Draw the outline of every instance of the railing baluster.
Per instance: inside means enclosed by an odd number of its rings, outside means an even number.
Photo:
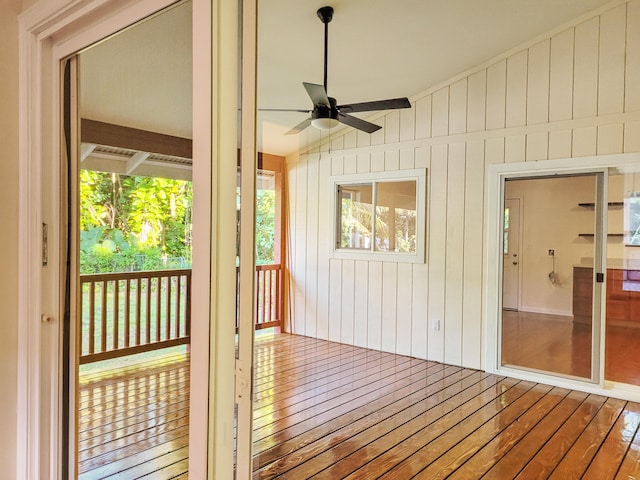
[[[90,285],[90,296],[89,319],[89,347],[88,345],[89,354],[93,354],[95,352],[95,348],[94,344],[95,340],[95,284],[93,281]]]
[[[105,353],[107,342],[106,344],[107,316],[107,282],[105,279],[102,283],[101,308],[101,326],[100,339],[101,351]]]
[[[265,273],[265,289],[266,295],[265,293],[266,299],[265,304],[266,306],[265,321],[268,322],[272,321],[272,304],[271,306],[272,300],[272,270],[267,270]]]
[[[181,294],[181,284],[182,276],[178,275],[176,278],[176,298],[175,303],[176,301],[175,308],[175,329],[174,334],[177,339],[180,335],[180,316],[181,308],[180,310]]]
[[[155,341],[158,342],[160,341],[160,334],[162,329],[161,326],[161,304],[162,280],[162,276],[156,276],[156,320],[155,325]]]
[[[166,309],[165,307],[166,312],[165,325],[165,340],[171,339],[171,332],[170,328],[171,324],[171,303],[172,281],[172,277],[167,275],[166,280],[166,296],[165,303]]]
[[[120,282],[117,278],[114,282],[114,299],[113,306],[114,310],[113,317],[113,336],[112,349],[117,350],[119,346],[119,294],[120,296],[119,286]]]
[[[135,336],[135,344],[136,346],[141,344],[141,327],[142,317],[141,313],[142,297],[142,291],[141,293],[142,285],[142,279],[137,277],[136,288],[136,313]]]
[[[125,296],[124,325],[125,331],[124,340],[124,344],[125,348],[130,346],[130,333],[131,328],[130,321],[130,292],[131,284],[130,279],[127,278],[125,281]]]
[[[187,280],[186,298],[185,317],[185,325],[186,329],[185,336],[190,337],[191,327],[191,295],[192,287],[191,282],[192,280],[191,271],[189,271],[186,276]]]
[[[255,303],[256,315],[255,322],[257,326],[261,323],[260,298],[260,288],[262,272],[258,266],[256,273],[255,297]]]
[[[279,268],[276,272],[275,296],[276,308],[276,319],[281,321],[281,291],[280,287],[281,283],[281,274],[280,276],[281,271]]]
[[[147,344],[151,342],[151,294],[152,284],[151,277],[147,277],[146,282],[146,336],[145,334]]]

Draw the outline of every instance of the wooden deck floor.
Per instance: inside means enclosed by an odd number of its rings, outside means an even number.
[[[119,480],[145,478],[155,480],[179,478],[187,479],[189,407],[189,359],[184,353],[135,366],[82,375],[80,379],[78,471],[80,480],[115,479]]]
[[[281,335],[256,342],[255,439],[254,478],[313,479],[409,479],[476,479],[583,478],[587,479],[640,478],[640,404],[486,374],[482,372],[291,335]]]
[[[256,342],[256,376],[254,418],[254,478],[325,479],[434,479],[438,478],[471,479],[551,478],[622,479],[640,478],[640,404],[496,376],[477,371],[293,335],[261,336]],[[95,378],[83,385],[82,404],[85,413],[80,441],[81,479],[186,478],[188,411],[188,360],[183,360],[145,372],[129,371],[115,377]]]

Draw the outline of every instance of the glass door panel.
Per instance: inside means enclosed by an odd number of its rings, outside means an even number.
[[[605,380],[634,385],[640,385],[640,357],[634,352],[640,343],[640,167],[625,169],[611,169],[609,173],[608,190],[608,207],[607,276],[605,335]]]
[[[594,260],[597,256],[597,216],[596,202],[599,174],[545,177],[531,177],[505,180],[504,190],[503,273],[500,365],[570,377],[592,380],[596,378],[598,369],[595,361],[597,333],[594,328]]]

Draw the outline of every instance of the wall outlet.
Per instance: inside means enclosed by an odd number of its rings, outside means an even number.
[[[555,250],[553,249],[549,249],[548,252],[548,256],[554,256],[555,254]]]
[[[433,330],[435,331],[439,331],[440,329],[440,320],[433,320],[432,325]]]

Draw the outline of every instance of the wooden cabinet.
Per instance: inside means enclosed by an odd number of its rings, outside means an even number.
[[[624,326],[635,326],[640,327],[640,270],[608,269],[606,277],[607,286],[606,305],[606,318],[608,323]],[[574,267],[573,278],[573,308],[574,322],[591,324],[592,304],[593,269],[589,267]]]
[[[592,320],[592,299],[593,269],[588,267],[574,267],[573,276],[573,308],[574,322],[587,324],[591,324]]]

